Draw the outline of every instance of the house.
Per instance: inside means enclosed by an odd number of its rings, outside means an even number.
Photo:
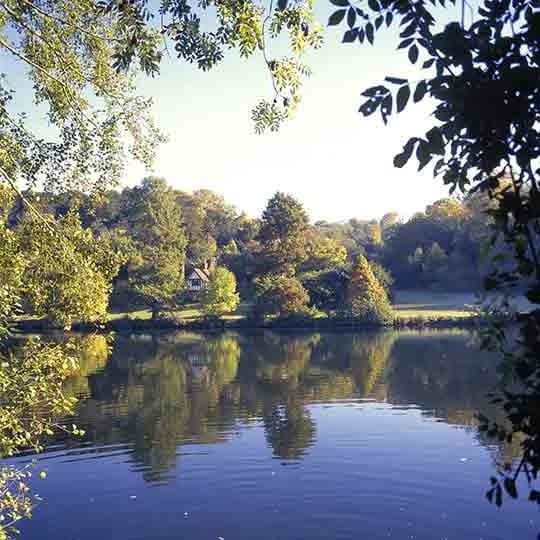
[[[208,284],[209,280],[209,275],[208,271],[197,267],[193,267],[190,271],[188,271],[186,282],[187,286],[187,290],[191,293],[197,293],[206,288]]]

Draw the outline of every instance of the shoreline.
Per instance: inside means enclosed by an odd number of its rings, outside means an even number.
[[[69,330],[52,327],[45,320],[20,320],[13,323],[13,330],[19,334],[56,332],[64,330],[82,333],[107,333],[111,332],[128,333],[192,330],[211,330],[215,331],[272,329],[307,330],[367,330],[416,329],[444,329],[455,328],[470,329],[487,324],[488,320],[481,316],[469,315],[469,316],[450,318],[397,318],[389,324],[377,324],[351,319],[324,318],[316,319],[278,319],[263,321],[259,321],[251,319],[227,320],[221,319],[178,320],[173,318],[164,317],[156,319],[138,319],[126,317],[103,322],[85,323],[74,323]]]

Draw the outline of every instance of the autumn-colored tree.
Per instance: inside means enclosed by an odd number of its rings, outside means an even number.
[[[256,308],[259,314],[278,315],[288,315],[294,313],[300,313],[306,310],[309,300],[309,296],[299,280],[295,278],[282,275],[266,275],[256,279]]]
[[[347,287],[345,311],[350,315],[361,320],[369,323],[384,324],[391,322],[393,318],[393,312],[386,293],[384,289],[377,280],[367,260],[364,256],[359,256],[356,263],[353,268],[349,283]]]
[[[202,300],[203,311],[209,315],[218,315],[232,312],[237,308],[240,301],[240,297],[237,291],[237,286],[234,274],[224,267],[217,267],[215,271],[211,274],[207,288],[203,291]]]

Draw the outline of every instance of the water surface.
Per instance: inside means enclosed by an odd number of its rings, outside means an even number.
[[[56,439],[38,459],[49,477],[39,485],[45,501],[22,527],[23,539],[87,540],[274,539],[481,539],[536,538],[539,514],[525,499],[507,502],[500,511],[483,498],[496,462],[512,459],[517,449],[497,446],[477,434],[475,413],[497,415],[483,395],[496,383],[496,362],[492,356],[478,351],[470,335],[458,332],[388,332],[376,334],[299,334],[262,333],[209,335],[182,333],[159,336],[117,337],[108,344],[103,336],[87,336],[81,375],[69,381],[67,391],[81,398],[74,421],[87,431],[83,440]]]

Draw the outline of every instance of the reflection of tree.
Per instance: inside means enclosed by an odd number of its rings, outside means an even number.
[[[298,459],[302,458],[306,451],[306,449],[314,443],[316,434],[316,429],[315,424],[303,402],[293,398],[288,400],[286,404],[274,406],[269,413],[265,415],[263,419],[266,433],[266,438],[268,443],[273,449],[275,456],[284,459]]]
[[[256,378],[269,384],[283,384],[291,388],[298,386],[301,375],[308,367],[312,352],[312,348],[320,338],[318,334],[313,334],[308,336],[294,337],[267,332],[257,337],[253,343],[253,356],[256,366]]]
[[[394,360],[387,379],[388,399],[392,404],[415,404],[422,408],[427,414],[442,418],[449,424],[469,427],[475,430],[477,439],[492,451],[495,461],[508,461],[519,454],[519,444],[515,441],[510,444],[501,441],[496,447],[493,440],[485,437],[483,433],[476,431],[479,414],[503,422],[505,417],[502,410],[495,407],[487,397],[487,393],[493,390],[498,383],[497,364],[493,355],[470,344],[465,332],[429,335],[411,332],[396,340],[392,356]]]
[[[353,336],[350,344],[351,350],[351,368],[355,384],[361,397],[366,397],[370,395],[374,389],[375,385],[381,378],[388,364],[393,345],[396,338],[396,332],[383,332],[379,333]]]
[[[98,372],[104,369],[109,358],[110,351],[108,338],[102,335],[94,334],[90,335],[82,336],[77,339],[78,364],[76,373],[68,379],[64,385],[64,391],[67,396],[82,397],[88,396],[90,392],[89,383],[89,376]]]
[[[211,420],[212,416],[220,417],[220,413],[214,409],[219,404],[221,389],[232,381],[236,374],[241,349],[236,338],[227,335],[207,340],[196,339],[176,341],[170,338],[154,339],[144,336],[118,339],[108,369],[98,376],[92,378],[92,397],[81,404],[79,415],[93,432],[92,437],[107,444],[120,441],[133,443],[133,454],[135,461],[144,465],[144,477],[152,482],[166,478],[166,471],[176,463],[176,447],[182,441],[195,438],[205,442],[214,442],[221,439],[217,424]]]
[[[158,337],[117,337],[111,358],[105,367],[103,358],[97,353],[81,363],[84,372],[89,373],[84,393],[90,396],[79,407],[80,422],[94,440],[105,444],[128,443],[133,445],[133,457],[148,481],[164,480],[177,462],[177,447],[182,444],[215,443],[225,440],[239,423],[248,424],[262,420],[268,444],[279,459],[301,459],[315,442],[316,426],[309,409],[310,403],[362,396],[380,397],[396,404],[413,403],[450,423],[474,427],[476,410],[488,411],[483,395],[496,380],[494,359],[466,346],[464,335],[403,332],[314,334],[291,335],[265,331],[254,334],[227,333],[215,336],[182,333]],[[96,341],[95,350],[102,348]]]

